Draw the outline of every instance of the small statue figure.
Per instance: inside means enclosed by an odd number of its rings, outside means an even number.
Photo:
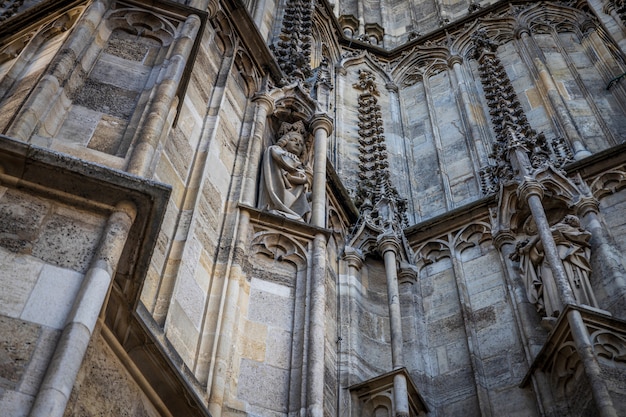
[[[261,191],[259,197],[258,207],[269,212],[282,215],[291,219],[308,222],[311,210],[310,200],[311,196],[310,190],[312,182],[312,173],[303,160],[306,149],[304,136],[305,132],[304,124],[299,121],[293,124],[283,123],[279,130],[277,143],[268,147],[264,154],[261,178]]]
[[[591,271],[589,241],[591,234],[582,228],[578,218],[573,215],[567,215],[550,229],[566,274],[570,286],[577,303],[597,307],[597,303],[589,279]],[[535,305],[540,313],[548,318],[557,317],[563,309],[552,271],[545,257],[543,245],[538,235],[536,234],[517,243],[516,249],[511,258],[520,262],[520,267],[526,288],[528,300]]]

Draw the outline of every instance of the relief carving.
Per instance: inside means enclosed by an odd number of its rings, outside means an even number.
[[[280,127],[276,144],[269,146],[265,152],[263,159],[261,181],[261,189],[258,206],[262,210],[281,215],[290,219],[308,222],[310,217],[311,207],[311,199],[312,171],[306,164],[306,157],[305,128],[303,122],[299,121],[293,124],[283,123]]]
[[[597,307],[597,302],[590,283],[591,268],[590,263],[590,243],[591,234],[581,227],[578,217],[571,215],[566,215],[562,220],[550,228],[552,235],[557,247],[558,255],[562,261],[571,288],[577,303]],[[538,312],[548,318],[557,317],[563,309],[551,268],[545,256],[543,245],[538,234],[527,226],[525,232],[531,236],[517,243],[515,252],[511,255],[511,259],[519,261],[521,273],[526,288],[528,300],[536,306]]]
[[[604,330],[599,330],[591,335],[591,341],[593,348],[597,355],[611,361],[626,365],[626,339],[612,332]]]

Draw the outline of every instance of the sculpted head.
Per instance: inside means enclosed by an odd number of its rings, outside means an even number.
[[[563,223],[567,224],[573,227],[578,228],[580,227],[580,221],[578,217],[570,214],[571,215],[566,215],[563,220]]]
[[[304,151],[305,147],[304,140],[303,136],[297,132],[289,132],[281,137],[276,143],[287,151],[296,155],[301,156]]]
[[[292,124],[285,122],[282,123],[278,133],[280,138],[277,142],[277,145],[280,146],[287,151],[296,155],[301,156],[305,150],[305,141],[304,137],[305,133],[305,128],[302,121],[299,121]]]

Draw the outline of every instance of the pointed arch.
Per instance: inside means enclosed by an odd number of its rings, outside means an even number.
[[[257,232],[250,243],[251,253],[252,256],[259,254],[264,255],[276,261],[283,262],[287,262],[291,263],[299,270],[306,268],[307,262],[306,250],[302,244],[292,237],[286,234],[264,229],[263,231]]]
[[[393,81],[388,72],[388,66],[377,59],[367,51],[363,51],[352,54],[344,55],[339,65],[345,69],[358,66],[364,66],[379,76],[382,80],[384,85]]]
[[[461,253],[466,249],[473,247],[482,245],[492,240],[491,231],[491,227],[488,223],[480,221],[481,222],[475,222],[465,226],[456,233],[451,241],[451,245],[457,253]]]
[[[451,257],[450,242],[444,236],[443,238],[433,239],[419,246],[415,253],[414,263],[418,270],[418,274],[425,267],[430,264],[437,262],[442,259]]]
[[[118,29],[124,30],[131,34],[155,40],[163,46],[168,46],[174,40],[176,32],[176,28],[171,22],[156,14],[145,10],[134,8],[122,8],[114,11],[110,14],[107,20],[107,25],[111,30]]]
[[[593,181],[590,186],[591,191],[594,197],[599,200],[607,196],[615,193],[625,188],[626,188],[626,171],[621,167],[623,169],[616,169],[608,171],[602,174]]]
[[[457,35],[452,44],[451,49],[468,60],[473,55],[473,44],[471,36],[479,29],[483,29],[487,31],[488,37],[499,44],[504,44],[515,38],[515,31],[518,26],[517,20],[509,15],[504,16],[490,16],[478,19],[466,25],[461,33]]]
[[[416,47],[399,61],[395,64],[395,73],[393,73],[393,77],[399,85],[412,85],[426,78],[448,69],[451,53],[448,47],[435,44],[424,44]]]

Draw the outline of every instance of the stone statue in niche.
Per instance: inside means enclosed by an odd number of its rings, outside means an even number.
[[[311,197],[312,172],[306,163],[306,153],[305,128],[302,121],[291,124],[284,122],[279,129],[277,142],[266,149],[263,159],[261,178],[261,188],[258,205],[260,209],[292,219],[308,222],[311,211],[310,201]]]
[[[578,217],[571,215],[566,215],[562,220],[554,225],[550,229],[571,288],[577,303],[597,307],[597,302],[590,283],[590,247],[589,242],[591,234],[582,228]],[[552,271],[545,256],[543,246],[538,234],[526,230],[530,237],[519,242],[511,258],[520,262],[520,267],[527,292],[528,301],[536,305],[538,312],[549,318],[558,317],[563,307],[561,303]]]

